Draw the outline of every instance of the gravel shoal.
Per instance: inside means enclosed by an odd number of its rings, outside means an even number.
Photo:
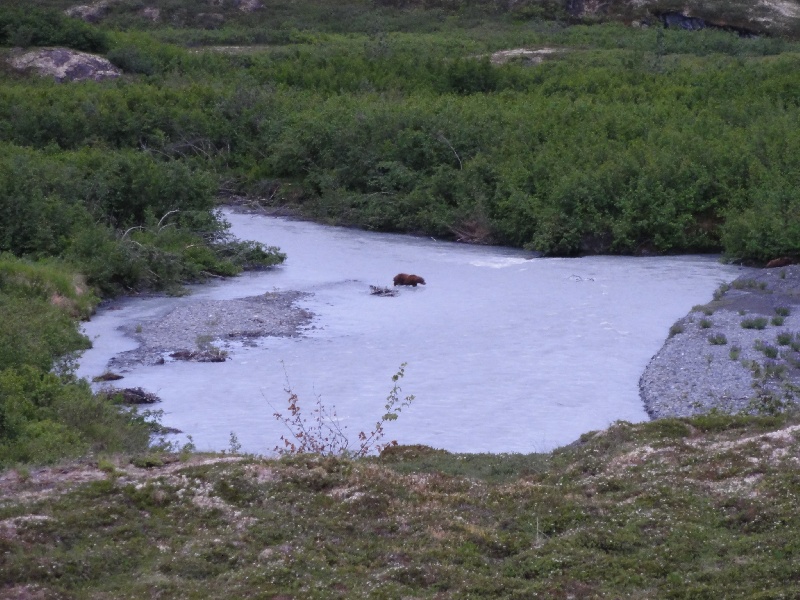
[[[295,305],[296,301],[308,294],[299,292],[274,292],[256,296],[231,300],[198,300],[179,305],[161,318],[123,327],[124,331],[140,343],[139,348],[119,354],[108,363],[111,368],[122,369],[140,365],[162,364],[171,353],[182,352],[199,353],[210,350],[217,351],[231,342],[254,344],[256,339],[268,336],[281,337],[299,336],[302,328],[308,325],[313,317],[312,313]]]
[[[791,387],[800,385],[800,336],[800,266],[795,265],[776,269],[754,271],[719,289],[711,303],[696,307],[672,327],[669,338],[648,365],[639,382],[640,392],[646,410],[652,419],[688,416],[705,413],[713,409],[728,412],[768,410],[780,402],[798,402],[798,390]],[[743,323],[761,318],[767,320],[763,329],[743,327]],[[788,311],[782,322],[773,319]]]

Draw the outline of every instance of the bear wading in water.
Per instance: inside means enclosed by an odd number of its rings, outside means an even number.
[[[426,284],[425,280],[421,277],[417,275],[411,274],[400,273],[393,278],[394,286],[403,285],[416,287],[419,284],[425,285]]]

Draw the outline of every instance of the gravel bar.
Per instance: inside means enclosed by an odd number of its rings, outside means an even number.
[[[254,344],[256,339],[269,336],[278,337],[294,337],[300,335],[301,329],[309,324],[313,316],[309,311],[295,306],[295,302],[308,294],[297,292],[272,292],[256,296],[230,300],[198,300],[179,305],[161,318],[123,327],[124,331],[140,343],[139,348],[119,354],[109,362],[109,368],[124,369],[139,365],[162,364],[170,353],[195,353],[199,356],[208,349],[215,350],[232,342]]]
[[[640,392],[646,410],[652,419],[689,416],[708,412],[713,409],[733,413],[743,411],[751,413],[770,409],[787,402],[797,403],[800,379],[800,265],[754,271],[738,278],[728,286],[721,286],[710,303],[695,308],[671,328],[670,335],[662,348],[649,363],[639,382]],[[745,328],[748,324],[763,328]]]

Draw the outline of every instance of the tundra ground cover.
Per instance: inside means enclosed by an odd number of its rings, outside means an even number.
[[[781,597],[794,593],[799,575],[797,562],[798,420],[792,416],[749,418],[714,415],[689,419],[670,419],[639,425],[620,423],[605,431],[586,434],[577,444],[546,455],[455,455],[422,447],[394,447],[381,458],[348,459],[302,455],[273,460],[250,456],[163,455],[137,464],[156,465],[138,469],[122,459],[5,474],[0,485],[0,534],[7,580],[16,582],[4,592],[83,597],[342,597],[496,598],[549,597]]]

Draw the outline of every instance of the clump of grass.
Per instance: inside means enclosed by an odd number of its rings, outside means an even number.
[[[777,358],[779,354],[779,350],[777,347],[770,345],[766,343],[762,340],[757,340],[754,344],[754,348],[759,351],[765,354],[769,358],[773,359]]]
[[[742,364],[745,368],[749,369],[752,373],[754,378],[759,378],[762,376],[762,372],[761,365],[755,360],[742,360]]]
[[[705,318],[700,320],[699,324],[701,328],[706,329],[710,328],[713,324],[711,320],[709,319],[705,319]]]
[[[784,317],[789,316],[791,310],[787,307],[776,307],[775,310],[776,315]]]
[[[668,337],[671,338],[679,334],[684,332],[685,328],[682,322],[677,322],[670,327]]]
[[[756,289],[765,290],[767,286],[766,282],[761,282],[751,279],[737,279],[730,285],[735,289],[739,290],[750,289]]]
[[[770,345],[765,345],[761,350],[768,358],[775,359],[778,357],[779,353],[778,348]]]
[[[780,316],[775,316],[771,318],[771,324],[775,326],[781,326],[784,324],[785,318],[786,317]]]
[[[787,346],[791,344],[793,338],[793,334],[788,332],[778,333],[776,340],[778,344],[783,346]]]
[[[726,337],[722,332],[717,334],[713,334],[708,337],[710,344],[715,345],[725,345],[729,342]]]
[[[741,327],[747,329],[752,329],[761,330],[765,329],[768,322],[767,318],[761,317],[755,317],[753,318],[744,319],[741,323]]]
[[[769,361],[763,366],[763,376],[768,379],[783,379],[785,376],[787,371],[787,367],[785,364]]]
[[[717,288],[713,294],[713,299],[717,301],[722,299],[725,294],[732,287],[728,284],[724,283]]]
[[[729,351],[729,356],[731,360],[738,360],[741,354],[741,347],[737,345],[732,345]]]
[[[706,305],[695,305],[692,309],[693,312],[700,312],[706,316],[710,316],[714,314],[714,309]]]

